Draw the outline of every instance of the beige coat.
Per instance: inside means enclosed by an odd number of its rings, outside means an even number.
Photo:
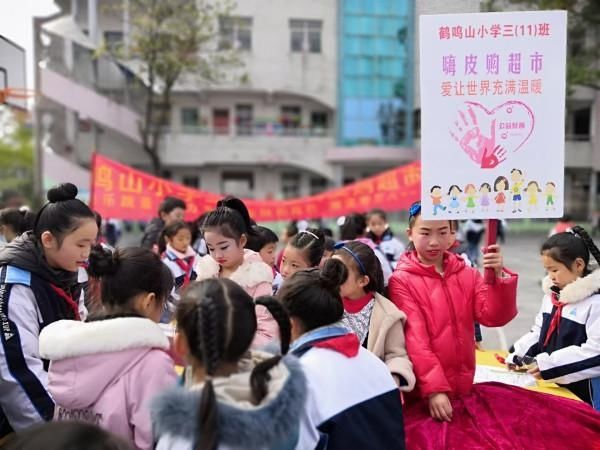
[[[379,294],[375,294],[375,302],[371,316],[367,344],[367,349],[385,362],[392,374],[396,374],[401,376],[408,382],[408,386],[404,386],[399,389],[402,391],[410,391],[414,388],[415,382],[415,376],[413,370],[413,366],[407,354],[405,343],[404,331],[404,327],[406,320],[406,315],[394,305],[391,301]]]

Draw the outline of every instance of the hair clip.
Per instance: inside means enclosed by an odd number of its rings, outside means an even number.
[[[300,234],[304,233],[308,234],[318,240],[319,240],[319,237],[315,234],[307,230],[303,230],[299,232]]]
[[[418,201],[414,203],[413,203],[410,208],[409,211],[409,220],[420,213],[421,211],[421,203],[422,202]]]

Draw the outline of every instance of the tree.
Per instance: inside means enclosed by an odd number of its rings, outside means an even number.
[[[600,89],[600,0],[509,0],[511,4],[520,4],[532,10],[566,10],[568,14],[568,47],[567,74],[567,84],[570,89],[576,86],[583,86],[598,90]],[[497,10],[498,6],[494,0],[489,0],[482,5],[482,10],[492,11]]]
[[[33,192],[33,133],[31,129],[16,121],[9,108],[5,106],[0,105],[0,192],[3,194],[9,191],[17,192],[30,202],[32,200]]]
[[[162,164],[159,152],[159,145],[165,128],[169,123],[173,89],[179,81],[199,86],[219,82],[225,79],[224,69],[237,67],[241,65],[235,49],[220,48],[217,44],[219,21],[228,16],[233,7],[229,0],[129,0],[124,7],[128,9],[131,31],[127,44],[105,49],[119,59],[136,62],[141,66],[141,75],[143,79],[144,108],[139,127],[143,149],[151,160],[153,172],[160,176]]]

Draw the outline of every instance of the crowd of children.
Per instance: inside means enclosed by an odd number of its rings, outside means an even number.
[[[106,442],[106,448],[169,449],[359,449],[518,448],[528,447],[593,449],[600,441],[600,405],[600,275],[590,268],[590,255],[600,263],[600,251],[580,226],[551,236],[540,249],[546,273],[542,305],[531,330],[518,340],[506,360],[508,370],[528,369],[532,376],[557,383],[579,396],[580,402],[497,383],[474,384],[476,325],[502,326],[517,316],[516,291],[518,276],[504,267],[500,246],[489,246],[480,257],[482,268],[494,273],[493,281],[485,279],[456,248],[457,221],[422,219],[419,201],[410,207],[406,248],[391,230],[384,211],[349,215],[341,220],[340,240],[336,243],[327,229],[290,225],[286,229],[277,255],[278,234],[254,222],[242,200],[227,196],[191,225],[184,221],[185,202],[169,197],[160,205],[159,216],[147,229],[141,247],[122,248],[99,245],[96,214],[77,198],[77,187],[66,183],[48,191],[48,201],[35,216],[18,210],[0,214],[0,232],[10,243],[0,249],[0,439],[13,449],[39,449],[44,435],[49,448],[67,448],[67,440]],[[168,337],[161,322],[176,326],[176,334]],[[88,314],[91,291],[97,302]],[[40,423],[55,420],[55,431]],[[184,373],[177,376],[175,359]]]

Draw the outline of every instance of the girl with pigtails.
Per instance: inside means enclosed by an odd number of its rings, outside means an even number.
[[[290,341],[290,321],[282,305],[271,297],[261,297],[254,301],[239,285],[228,279],[221,278],[206,280],[192,284],[183,295],[176,313],[178,329],[175,339],[175,349],[184,357],[191,368],[184,386],[175,388],[157,397],[151,410],[158,450],[199,449],[294,449],[298,442],[300,417],[303,410],[306,393],[305,379],[297,359],[285,356],[276,356],[258,351],[248,352],[257,327],[256,320],[255,303],[267,308],[278,324],[280,332],[281,354],[286,354]]]
[[[600,270],[592,271],[589,267],[590,254],[600,264],[600,251],[586,231],[582,227],[576,226],[569,232],[558,233],[552,236],[542,245],[541,252],[542,263],[548,274],[543,283],[544,296],[540,310],[530,331],[518,340],[514,346],[515,351],[506,358],[510,368],[521,367],[528,357],[535,358],[535,366],[529,370],[536,378],[551,381],[566,387],[583,400],[600,410]]]

